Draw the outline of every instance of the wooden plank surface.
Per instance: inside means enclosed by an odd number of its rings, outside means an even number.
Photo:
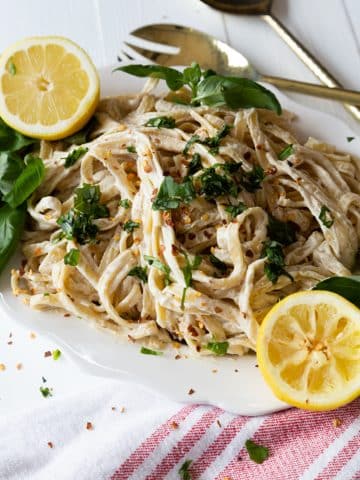
[[[310,71],[301,63],[284,43],[259,17],[243,17],[222,14],[195,0],[2,0],[2,14],[0,20],[0,51],[19,38],[31,35],[55,34],[68,36],[85,48],[98,66],[114,63],[120,43],[131,29],[152,22],[169,22],[192,26],[229,42],[249,58],[257,68],[265,73],[310,81],[317,81]],[[360,89],[360,0],[274,0],[273,12],[321,61],[345,86]],[[23,329],[2,317],[0,325],[0,363],[6,364],[6,370],[0,373],[0,410],[6,413],[45,402],[38,390],[41,383],[41,376],[45,375],[57,398],[82,390],[92,385],[101,385],[102,379],[90,377],[73,366],[72,362],[66,355],[57,362],[44,358],[43,353],[58,347],[54,341],[39,337],[31,340],[29,329]],[[300,102],[334,114],[343,119],[359,133],[360,127],[338,104],[293,94]],[[17,363],[23,363],[22,371],[15,368]]]

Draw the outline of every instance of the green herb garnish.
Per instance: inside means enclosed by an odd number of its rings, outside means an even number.
[[[75,164],[77,160],[81,158],[84,154],[88,152],[88,148],[86,147],[78,147],[70,152],[65,158],[64,168],[68,168]]]
[[[250,172],[243,172],[243,176],[240,182],[241,186],[247,191],[253,193],[257,190],[262,188],[261,184],[265,177],[265,172],[261,166],[255,165]]]
[[[135,146],[131,145],[127,147],[127,151],[130,153],[136,153],[136,149]]]
[[[229,345],[230,344],[226,341],[222,342],[210,342],[206,345],[206,349],[210,350],[214,353],[219,356],[222,356],[226,354],[228,350]]]
[[[69,240],[75,239],[81,244],[94,241],[99,228],[93,223],[93,219],[108,217],[109,215],[109,209],[104,205],[100,204],[100,190],[99,186],[84,184],[83,186],[76,189],[75,192],[74,207],[58,219],[57,223],[60,227],[62,231],[61,237],[64,237]]]
[[[219,130],[215,136],[206,138],[203,140],[199,140],[199,144],[200,143],[209,147],[212,154],[216,154],[218,153],[221,140],[228,134],[231,129],[230,125],[224,124],[222,128]]]
[[[48,398],[48,397],[52,396],[51,388],[47,387],[40,386],[39,389],[41,393],[44,398]]]
[[[189,165],[188,171],[188,175],[193,175],[198,171],[202,169],[201,159],[200,154],[197,153],[193,154],[193,155]]]
[[[185,300],[187,289],[191,286],[192,282],[192,271],[197,269],[201,263],[202,260],[200,256],[195,256],[193,261],[191,262],[188,257],[187,253],[183,252],[183,253],[185,257],[185,265],[182,269],[183,274],[185,283],[185,288],[184,286],[181,301],[181,309],[185,309]]]
[[[182,72],[172,68],[155,65],[127,65],[123,67],[116,68],[115,70],[120,70],[139,77],[148,77],[159,78],[165,80],[169,88],[174,91],[179,90],[182,86],[187,86],[191,89],[192,98],[191,102],[194,106],[199,105],[217,106],[226,105],[232,109],[243,108],[263,108],[272,110],[281,115],[281,106],[273,93],[259,84],[246,78],[221,76],[210,70],[202,71],[198,64],[194,63]]]
[[[285,246],[289,245],[296,241],[296,236],[295,225],[291,222],[283,222],[278,220],[271,216],[269,216],[269,221],[267,229],[267,232],[270,239],[280,243]]]
[[[155,257],[147,255],[144,255],[144,260],[148,262],[150,266],[152,266],[165,273],[165,277],[164,281],[166,286],[170,284],[170,273],[171,271],[169,266],[163,263],[158,259]]]
[[[140,227],[140,223],[129,220],[123,226],[123,228],[126,232],[131,233],[135,230],[134,229],[138,228]]]
[[[143,283],[147,283],[148,280],[147,275],[147,268],[145,267],[138,266],[134,267],[129,271],[128,276],[133,276],[139,278]]]
[[[317,290],[324,290],[333,292],[338,294],[345,298],[351,302],[359,308],[360,308],[360,275],[352,275],[354,276],[344,277],[334,276],[321,281],[312,289]]]
[[[284,269],[285,263],[284,254],[280,243],[272,240],[264,242],[264,244],[262,252],[261,257],[267,257],[267,261],[264,266],[264,271],[266,275],[271,282],[275,284],[281,275],[285,275],[293,281],[292,276]]]
[[[225,273],[227,270],[227,265],[217,257],[215,255],[211,254],[209,256],[209,260],[212,265],[216,268],[223,273]]]
[[[178,472],[180,476],[181,480],[192,480],[192,478],[191,474],[189,470],[190,466],[191,465],[193,461],[191,460],[186,460],[181,466]]]
[[[288,158],[288,157],[294,153],[294,149],[292,144],[288,144],[278,155],[278,159],[280,160],[284,160]]]
[[[171,175],[164,178],[157,195],[154,201],[152,206],[153,210],[166,210],[175,209],[179,207],[181,203],[189,203],[195,198],[196,194],[192,181],[190,178],[185,179],[181,184],[175,182]]]
[[[119,201],[119,205],[124,208],[127,209],[129,209],[131,207],[131,203],[129,199],[123,199]]]
[[[78,265],[79,260],[80,256],[80,252],[78,249],[72,248],[64,257],[64,263],[67,265],[74,266]]]
[[[356,138],[354,137],[349,136],[348,138],[347,136],[347,141],[350,143],[351,142]]]
[[[147,355],[163,355],[163,352],[159,351],[156,351],[142,346],[140,350],[140,353]]]
[[[248,207],[242,202],[238,202],[240,203],[237,205],[227,205],[229,206],[225,207],[225,211],[229,213],[230,214],[232,218],[234,218],[238,215],[245,211]]]
[[[325,227],[330,228],[333,224],[334,223],[334,219],[332,218],[331,213],[328,207],[324,205],[321,208],[320,213],[318,218],[319,218]]]
[[[220,175],[214,167],[210,167],[203,170],[203,173],[199,177],[201,185],[200,193],[205,195],[206,199],[210,200],[216,198],[220,196],[229,195],[236,196],[238,192],[238,188],[234,181],[230,176],[226,175]]]
[[[52,353],[52,356],[55,361],[59,359],[61,355],[61,351],[59,349],[55,349]]]
[[[184,148],[183,153],[185,155],[186,155],[193,144],[199,142],[200,138],[199,135],[195,135],[197,134],[193,135],[190,138],[187,142]]]
[[[174,118],[165,116],[160,116],[158,117],[154,117],[148,120],[145,124],[145,126],[147,126],[159,128],[165,128],[172,129],[176,127],[176,123]]]
[[[257,444],[250,439],[249,439],[245,442],[245,446],[250,458],[250,459],[259,464],[263,463],[269,456],[269,449],[266,447]]]

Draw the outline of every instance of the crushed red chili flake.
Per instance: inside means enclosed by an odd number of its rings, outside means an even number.
[[[177,354],[175,357],[175,360],[181,359],[181,355]]]
[[[86,429],[88,430],[92,430],[93,428],[93,426],[91,422],[87,422],[86,425]]]
[[[173,429],[177,429],[179,428],[179,424],[177,422],[173,421],[171,424],[171,428]]]
[[[52,355],[51,351],[47,351],[45,352],[44,353],[44,357],[46,358],[52,356]]]
[[[178,255],[179,251],[179,249],[175,246],[177,245],[172,244],[171,249],[172,247],[172,253],[174,256]]]
[[[52,449],[54,446],[52,442],[50,441],[48,443],[47,441],[47,445],[50,446],[48,447]]]
[[[268,175],[273,175],[277,173],[277,169],[274,165],[274,167],[270,167],[270,168],[266,170],[265,174]]]
[[[201,351],[201,346],[199,345],[196,346],[196,351],[199,352]]]
[[[195,393],[195,390],[192,388],[190,388],[188,392],[188,395],[191,395]]]
[[[193,325],[189,325],[187,329],[192,336],[198,336],[198,332],[197,331]]]
[[[70,317],[71,316],[70,313],[66,313],[65,312],[64,317]]]

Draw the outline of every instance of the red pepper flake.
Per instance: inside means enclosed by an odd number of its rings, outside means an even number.
[[[179,252],[178,247],[177,249],[176,245],[172,244],[171,249],[172,247],[172,254],[175,256],[177,256]]]
[[[177,429],[179,428],[179,424],[177,422],[173,421],[171,424],[171,428],[173,429]]]
[[[175,356],[175,360],[177,360],[182,358],[181,355],[178,354]]]
[[[198,336],[198,332],[197,331],[193,325],[189,325],[187,329],[192,336]]]
[[[52,355],[51,351],[47,351],[45,352],[44,353],[44,357],[46,358],[52,356]]]
[[[21,370],[23,366],[22,363],[18,363],[17,365],[16,363],[16,368],[17,370]]]
[[[93,430],[93,426],[91,422],[87,422],[86,425],[86,429],[89,430]]]
[[[47,441],[47,445],[50,446],[48,447],[52,449],[54,446],[52,442],[50,441],[48,443]]]
[[[188,392],[188,395],[191,395],[195,393],[195,390],[192,388],[190,388]]]
[[[71,316],[70,313],[66,313],[65,312],[64,317],[70,317]]]

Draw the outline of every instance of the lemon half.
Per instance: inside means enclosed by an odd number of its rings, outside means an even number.
[[[32,137],[53,140],[64,138],[83,127],[93,114],[99,99],[99,80],[97,71],[90,58],[78,45],[66,38],[54,36],[27,38],[15,43],[4,51],[0,58],[0,115],[7,124],[24,134]]]
[[[309,291],[296,293],[287,297],[274,306],[266,316],[259,330],[257,345],[257,356],[260,369],[266,381],[277,397],[291,405],[310,410],[331,410],[349,402],[360,394],[360,310],[341,296],[328,291]]]

